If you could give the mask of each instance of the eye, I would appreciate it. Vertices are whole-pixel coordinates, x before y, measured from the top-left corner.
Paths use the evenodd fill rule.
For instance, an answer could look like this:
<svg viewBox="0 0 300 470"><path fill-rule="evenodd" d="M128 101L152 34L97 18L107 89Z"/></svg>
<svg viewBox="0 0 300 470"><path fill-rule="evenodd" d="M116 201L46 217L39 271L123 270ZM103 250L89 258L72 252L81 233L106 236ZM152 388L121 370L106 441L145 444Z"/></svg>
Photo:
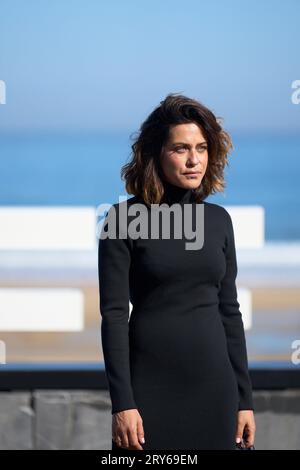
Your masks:
<svg viewBox="0 0 300 470"><path fill-rule="evenodd" d="M185 147L183 146L179 147L177 147L176 146L175 151L179 153L183 153L184 150L185 152Z"/></svg>
<svg viewBox="0 0 300 470"><path fill-rule="evenodd" d="M200 152L205 152L203 151L207 150L207 146L203 147L201 147L200 150Z"/></svg>

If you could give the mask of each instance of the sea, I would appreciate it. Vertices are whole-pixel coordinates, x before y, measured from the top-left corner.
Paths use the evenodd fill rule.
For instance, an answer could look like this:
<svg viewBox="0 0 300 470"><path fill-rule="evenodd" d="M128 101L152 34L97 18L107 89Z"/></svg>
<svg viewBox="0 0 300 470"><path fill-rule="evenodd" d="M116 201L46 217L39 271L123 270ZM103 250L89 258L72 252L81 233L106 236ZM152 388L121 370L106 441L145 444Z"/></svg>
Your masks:
<svg viewBox="0 0 300 470"><path fill-rule="evenodd" d="M121 167L130 160L132 148L136 134L128 132L76 132L48 132L20 132L0 133L0 206L49 206L56 205L79 206L97 206L105 202L111 204L119 201L119 196L131 197L125 192L125 184L121 177ZM225 192L210 196L205 200L222 205L261 205L265 211L265 240L300 240L300 134L289 134L276 132L231 133L234 148L228 157L229 163L225 171Z"/></svg>

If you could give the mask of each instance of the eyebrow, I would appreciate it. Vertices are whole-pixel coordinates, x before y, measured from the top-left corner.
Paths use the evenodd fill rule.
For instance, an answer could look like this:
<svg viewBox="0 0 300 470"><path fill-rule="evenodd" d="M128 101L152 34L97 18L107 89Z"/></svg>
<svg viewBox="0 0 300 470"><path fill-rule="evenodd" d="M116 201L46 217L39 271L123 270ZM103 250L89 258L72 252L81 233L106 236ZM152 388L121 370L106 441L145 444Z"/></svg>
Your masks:
<svg viewBox="0 0 300 470"><path fill-rule="evenodd" d="M181 144L186 145L190 146L188 145L191 145L185 142L175 142L170 145L177 145ZM208 142L204 141L199 143L196 145L200 145L207 144L207 143Z"/></svg>

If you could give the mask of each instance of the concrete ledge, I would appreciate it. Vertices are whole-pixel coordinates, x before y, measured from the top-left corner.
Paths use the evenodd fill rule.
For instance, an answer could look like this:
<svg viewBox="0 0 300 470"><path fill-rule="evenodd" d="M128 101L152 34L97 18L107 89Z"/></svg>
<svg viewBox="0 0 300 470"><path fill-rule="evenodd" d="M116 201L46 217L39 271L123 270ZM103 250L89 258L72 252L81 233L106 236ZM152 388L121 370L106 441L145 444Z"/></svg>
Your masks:
<svg viewBox="0 0 300 470"><path fill-rule="evenodd" d="M31 403L31 396L30 392L0 392L0 449L11 450L17 449L22 450L29 450L34 448L33 437L34 419L35 415Z"/></svg>
<svg viewBox="0 0 300 470"><path fill-rule="evenodd" d="M91 450L111 450L111 404L108 391L104 390L95 391L79 390L35 390L31 392L0 392L0 449L21 449L78 450L82 449ZM300 449L300 389L296 390L273 391L263 390L254 392L254 401L256 424L257 428L255 445L257 450Z"/></svg>

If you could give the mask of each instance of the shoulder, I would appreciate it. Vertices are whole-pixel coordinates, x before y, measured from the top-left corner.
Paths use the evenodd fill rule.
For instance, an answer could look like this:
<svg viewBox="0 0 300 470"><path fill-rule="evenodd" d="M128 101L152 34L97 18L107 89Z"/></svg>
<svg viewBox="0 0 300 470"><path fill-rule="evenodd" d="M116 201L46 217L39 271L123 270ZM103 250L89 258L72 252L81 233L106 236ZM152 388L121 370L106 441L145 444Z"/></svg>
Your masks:
<svg viewBox="0 0 300 470"><path fill-rule="evenodd" d="M112 204L108 212L113 212L112 216L118 219L117 223L121 223L121 218L124 225L129 225L132 220L139 214L143 212L147 213L148 211L147 207L143 201L137 196L133 196L119 202Z"/></svg>
<svg viewBox="0 0 300 470"><path fill-rule="evenodd" d="M233 224L231 216L226 208L218 204L204 201L205 210L206 216L205 214L205 219L209 221L210 225L211 226L220 233L222 233L226 240L233 238L234 234Z"/></svg>
<svg viewBox="0 0 300 470"><path fill-rule="evenodd" d="M140 202L136 196L134 196L127 199L124 199L118 202L111 204L106 212L104 219L101 225L103 232L108 232L103 236L106 240L107 238L114 239L118 239L123 240L127 239L131 242L128 228L130 223L134 215L131 214L129 209L136 203Z"/></svg>
<svg viewBox="0 0 300 470"><path fill-rule="evenodd" d="M213 217L220 220L229 225L232 221L231 222L231 217L228 211L222 206L215 203L207 202L208 201L203 201L205 207L205 211Z"/></svg>
<svg viewBox="0 0 300 470"><path fill-rule="evenodd" d="M117 211L118 211L123 208L128 207L129 207L134 204L142 202L141 201L137 196L133 196L118 202L112 204L111 207L112 207Z"/></svg>
<svg viewBox="0 0 300 470"><path fill-rule="evenodd" d="M124 210L128 211L128 208L134 204L138 203L140 201L137 196L134 196L127 199L117 202L111 204L107 212L114 213L118 214L123 212Z"/></svg>

